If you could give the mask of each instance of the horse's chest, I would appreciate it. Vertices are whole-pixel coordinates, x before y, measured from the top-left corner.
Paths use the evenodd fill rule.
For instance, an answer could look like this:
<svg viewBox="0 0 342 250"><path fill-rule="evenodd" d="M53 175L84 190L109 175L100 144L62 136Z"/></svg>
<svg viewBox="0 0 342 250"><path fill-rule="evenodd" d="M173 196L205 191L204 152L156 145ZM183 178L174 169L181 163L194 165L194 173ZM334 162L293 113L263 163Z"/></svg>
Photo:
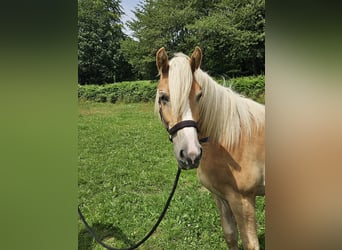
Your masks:
<svg viewBox="0 0 342 250"><path fill-rule="evenodd" d="M204 154L197 172L199 180L206 188L215 193L219 193L223 194L230 191L232 188L237 191L242 192L252 192L263 186L263 175L260 168L251 163L248 164L239 162L233 158L230 154L220 147L208 147L204 149Z"/></svg>

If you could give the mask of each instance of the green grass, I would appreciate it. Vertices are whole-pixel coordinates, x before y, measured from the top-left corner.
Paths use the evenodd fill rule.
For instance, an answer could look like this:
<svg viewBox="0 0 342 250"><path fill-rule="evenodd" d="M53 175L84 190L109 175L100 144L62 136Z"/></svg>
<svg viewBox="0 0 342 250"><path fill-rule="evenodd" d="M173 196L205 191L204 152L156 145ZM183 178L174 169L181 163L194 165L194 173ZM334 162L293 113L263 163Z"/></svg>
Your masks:
<svg viewBox="0 0 342 250"><path fill-rule="evenodd" d="M163 207L171 189L177 169L177 164L173 154L173 149L166 132L154 113L152 103L127 104L94 103L79 101L78 145L79 149L79 201L82 210L88 222L107 243L116 247L125 247L140 240L151 229L158 217ZM182 171L176 192L168 211L164 219L157 230L147 242L142 245L139 249L227 249L223 236L218 213L210 193L199 184L195 170ZM102 249L90 236L79 220L79 250ZM264 198L258 198L257 203L258 209L257 213L259 224L259 241L264 242L265 221L264 204Z"/></svg>

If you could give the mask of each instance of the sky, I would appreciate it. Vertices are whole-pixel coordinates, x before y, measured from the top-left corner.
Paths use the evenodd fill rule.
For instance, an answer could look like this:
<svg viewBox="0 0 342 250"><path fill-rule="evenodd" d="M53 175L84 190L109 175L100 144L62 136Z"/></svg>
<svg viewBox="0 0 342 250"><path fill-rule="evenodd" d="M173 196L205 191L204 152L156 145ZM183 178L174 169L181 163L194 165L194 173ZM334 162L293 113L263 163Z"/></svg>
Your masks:
<svg viewBox="0 0 342 250"><path fill-rule="evenodd" d="M122 21L124 25L124 29L123 32L128 35L131 36L132 33L131 30L127 27L126 22L129 20L131 20L135 17L134 16L133 12L132 12L141 0L122 0L121 3L122 8L124 13L122 16Z"/></svg>

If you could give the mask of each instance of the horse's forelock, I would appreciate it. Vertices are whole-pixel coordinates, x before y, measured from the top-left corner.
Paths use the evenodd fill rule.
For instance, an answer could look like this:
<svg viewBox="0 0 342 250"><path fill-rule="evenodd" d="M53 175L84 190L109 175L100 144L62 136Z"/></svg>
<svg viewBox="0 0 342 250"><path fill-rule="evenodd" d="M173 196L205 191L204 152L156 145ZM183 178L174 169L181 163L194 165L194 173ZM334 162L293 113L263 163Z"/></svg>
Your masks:
<svg viewBox="0 0 342 250"><path fill-rule="evenodd" d="M189 58L183 54L177 53L174 58L170 60L169 65L169 73L168 78L169 84L169 88L171 104L174 117L178 117L182 115L185 109L186 104L189 97L190 92L192 84L193 77L191 69L189 62Z"/></svg>

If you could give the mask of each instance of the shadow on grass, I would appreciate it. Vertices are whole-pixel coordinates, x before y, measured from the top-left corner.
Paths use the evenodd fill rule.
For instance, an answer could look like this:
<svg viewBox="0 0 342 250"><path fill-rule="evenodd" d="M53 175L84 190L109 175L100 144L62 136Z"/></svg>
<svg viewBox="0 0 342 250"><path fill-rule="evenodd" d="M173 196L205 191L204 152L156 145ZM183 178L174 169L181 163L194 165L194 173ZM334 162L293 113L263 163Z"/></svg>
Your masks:
<svg viewBox="0 0 342 250"><path fill-rule="evenodd" d="M263 234L258 235L259 242L260 246L260 250L265 250L265 232L261 233Z"/></svg>
<svg viewBox="0 0 342 250"><path fill-rule="evenodd" d="M124 243L127 247L132 245L135 243L128 239L128 238L122 231L121 229L112 225L111 225L93 224L95 225L91 225L91 226L97 235L101 240L105 240L111 238L113 238ZM79 232L78 237L78 250L88 250L93 249L93 247L95 240L88 231L87 229L84 229ZM98 244L97 241L96 244ZM115 247L117 246L112 246Z"/></svg>

